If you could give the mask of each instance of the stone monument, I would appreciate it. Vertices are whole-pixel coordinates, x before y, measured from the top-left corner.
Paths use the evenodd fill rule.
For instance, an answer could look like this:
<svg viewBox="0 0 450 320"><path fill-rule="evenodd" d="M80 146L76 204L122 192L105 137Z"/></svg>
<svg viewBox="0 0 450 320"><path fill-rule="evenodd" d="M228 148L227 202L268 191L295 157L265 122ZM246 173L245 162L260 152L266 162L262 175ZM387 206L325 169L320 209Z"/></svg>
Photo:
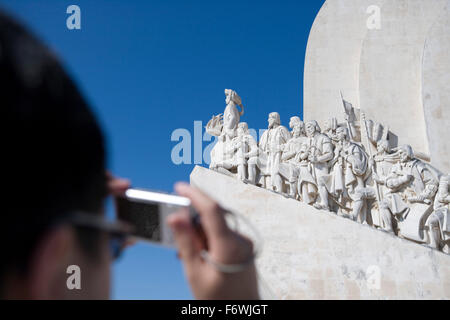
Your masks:
<svg viewBox="0 0 450 320"><path fill-rule="evenodd" d="M290 123L294 134L281 124L280 116L276 111L268 115L268 128L262 135L258 144L248 132L248 124L239 120L243 113L235 107L240 104L243 111L241 99L234 90L226 89L226 105L223 118L214 115L205 128L209 133L218 137L218 141L212 150L210 169L310 205L317 209L335 213L340 216L436 249L450 254L450 214L448 200L448 175L416 156L411 146L407 144L393 148L389 129L383 124L366 118L364 113L356 112L350 103L344 99L345 121L340 122L335 118L328 122L327 128L323 133L317 121L311 120L303 124L298 117L292 117Z"/></svg>
<svg viewBox="0 0 450 320"><path fill-rule="evenodd" d="M297 116L292 116L289 123L290 132L282 123L280 114L273 112L268 115L268 128L257 142L248 132L248 124L240 121L244 110L240 96L233 90L225 89L226 105L223 115L213 116L206 127L207 132L217 137L217 143L212 150L210 170L197 166L191 175L191 182L207 192L224 206L243 214L262 232L267 244L258 265L261 274L278 298L445 298L450 299L450 134L450 60L446 57L450 44L450 0L386 0L382 1L340 0L327 0L318 15L311 30L305 60L304 103L305 123ZM364 18L367 12L378 12L380 20L372 29Z"/></svg>
<svg viewBox="0 0 450 320"><path fill-rule="evenodd" d="M256 262L261 287L261 297L268 299L450 299L450 255L382 231L368 225L362 224L340 217L334 213L317 209L301 201L287 198L263 188L243 183L237 179L197 165L191 174L191 184L198 187L215 199L223 206L244 216L257 228L263 240L261 254L257 257Z"/></svg>
<svg viewBox="0 0 450 320"><path fill-rule="evenodd" d="M270 298L450 298L450 175L444 173L425 160L418 158L409 144L392 147L390 130L383 123L367 118L364 112L355 109L350 102L342 98L344 119L330 118L322 129L317 121L311 119L304 124L298 116L291 117L289 124L292 132L282 125L280 116L276 111L268 115L268 128L257 142L248 132L248 123L240 121L243 114L242 100L235 90L225 89L226 105L224 113L212 117L206 127L207 132L219 138L211 153L210 170L196 167L191 176L191 182L219 201L225 207L245 215L260 230L267 245L257 264L263 281L269 286Z"/></svg>

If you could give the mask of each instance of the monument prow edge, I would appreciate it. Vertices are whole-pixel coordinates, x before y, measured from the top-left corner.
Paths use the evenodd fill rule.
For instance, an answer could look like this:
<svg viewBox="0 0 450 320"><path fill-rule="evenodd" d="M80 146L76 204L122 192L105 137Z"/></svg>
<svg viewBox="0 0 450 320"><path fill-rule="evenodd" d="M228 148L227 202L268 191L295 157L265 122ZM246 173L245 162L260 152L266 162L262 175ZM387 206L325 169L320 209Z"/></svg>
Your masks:
<svg viewBox="0 0 450 320"><path fill-rule="evenodd" d="M270 298L289 299L450 299L450 256L433 249L353 221L328 211L321 210L274 192L241 181L209 169L196 166L190 176L191 184L197 187L213 198L222 206L245 216L260 232L264 240L264 246L261 254L257 261L258 272L275 295Z"/></svg>

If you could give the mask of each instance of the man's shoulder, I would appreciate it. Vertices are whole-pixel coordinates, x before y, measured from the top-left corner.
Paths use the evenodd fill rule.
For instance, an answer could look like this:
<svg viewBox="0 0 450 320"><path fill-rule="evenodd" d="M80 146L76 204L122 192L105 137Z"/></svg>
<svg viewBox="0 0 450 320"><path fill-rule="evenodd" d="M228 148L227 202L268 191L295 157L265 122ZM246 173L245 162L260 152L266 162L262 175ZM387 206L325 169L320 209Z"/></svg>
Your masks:
<svg viewBox="0 0 450 320"><path fill-rule="evenodd" d="M279 130L285 131L288 132L290 131L287 129L288 128L282 125L280 125L276 128Z"/></svg>
<svg viewBox="0 0 450 320"><path fill-rule="evenodd" d="M331 143L331 139L326 134L322 133L318 133L315 138L316 140L321 142L324 143Z"/></svg>
<svg viewBox="0 0 450 320"><path fill-rule="evenodd" d="M284 126L280 125L275 129L277 133L289 136L290 138L290 133L288 129Z"/></svg>

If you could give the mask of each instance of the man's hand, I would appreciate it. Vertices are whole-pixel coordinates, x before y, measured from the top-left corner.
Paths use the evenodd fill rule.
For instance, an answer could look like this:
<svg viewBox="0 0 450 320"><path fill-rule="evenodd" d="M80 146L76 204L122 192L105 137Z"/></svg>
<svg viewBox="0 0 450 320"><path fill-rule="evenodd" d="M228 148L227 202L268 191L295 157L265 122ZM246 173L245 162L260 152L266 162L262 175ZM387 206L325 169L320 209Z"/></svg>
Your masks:
<svg viewBox="0 0 450 320"><path fill-rule="evenodd" d="M192 226L187 209L183 209L169 216L168 222L173 231L176 244L179 251L179 255L183 262L186 276L196 299L259 299L257 287L256 269L253 263L249 264L244 271L236 273L224 273L218 270L212 265L201 258L200 253L205 248L201 237ZM253 253L253 246L251 241L233 231L227 226L223 209L214 201L199 190L184 183L180 183L175 186L177 193L190 199L193 206L200 215L202 225L206 238L209 255L215 261L222 264L239 264L247 262Z"/></svg>
<svg viewBox="0 0 450 320"><path fill-rule="evenodd" d="M120 178L114 176L108 171L106 172L107 180L107 187L108 195L112 196L114 197L114 201L116 201L116 197L124 195L126 190L131 187L130 186L130 181L126 179ZM134 240L128 239L124 244L124 248L134 245L136 241ZM116 208L117 208L117 204L115 203Z"/></svg>
<svg viewBox="0 0 450 320"><path fill-rule="evenodd" d="M123 195L128 188L130 187L130 183L129 180L113 176L110 172L106 172L107 180L107 184L108 194L114 196L114 197Z"/></svg>

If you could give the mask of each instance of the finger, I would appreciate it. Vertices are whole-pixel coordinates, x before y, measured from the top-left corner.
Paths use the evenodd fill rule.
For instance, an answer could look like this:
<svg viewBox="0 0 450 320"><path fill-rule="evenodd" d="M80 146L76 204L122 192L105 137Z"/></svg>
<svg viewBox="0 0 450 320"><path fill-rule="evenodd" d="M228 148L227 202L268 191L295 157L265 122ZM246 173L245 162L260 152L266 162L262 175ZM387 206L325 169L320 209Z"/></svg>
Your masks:
<svg viewBox="0 0 450 320"><path fill-rule="evenodd" d="M203 228L209 240L218 237L229 235L230 230L227 225L224 215L224 210L213 200L198 189L187 184L183 183L176 183L175 190L181 195L187 197L191 200L192 205L198 212L201 218Z"/></svg>
<svg viewBox="0 0 450 320"><path fill-rule="evenodd" d="M106 171L107 185L107 189L108 195L112 195L114 198L115 213L118 209L118 197L123 196L128 188L130 187L130 183L129 180L115 177L108 171ZM125 247L132 245L130 244L125 244Z"/></svg>
<svg viewBox="0 0 450 320"><path fill-rule="evenodd" d="M110 194L114 196L118 196L124 194L126 190L130 187L130 181L126 179L120 178L110 178L108 182L108 190Z"/></svg>
<svg viewBox="0 0 450 320"><path fill-rule="evenodd" d="M199 253L200 249L198 241L197 236L193 227L190 222L189 215L186 209L183 209L178 212L170 215L167 220L167 222L173 233L175 242L177 247L179 251L180 258L184 261L189 264L193 263L200 258Z"/></svg>

